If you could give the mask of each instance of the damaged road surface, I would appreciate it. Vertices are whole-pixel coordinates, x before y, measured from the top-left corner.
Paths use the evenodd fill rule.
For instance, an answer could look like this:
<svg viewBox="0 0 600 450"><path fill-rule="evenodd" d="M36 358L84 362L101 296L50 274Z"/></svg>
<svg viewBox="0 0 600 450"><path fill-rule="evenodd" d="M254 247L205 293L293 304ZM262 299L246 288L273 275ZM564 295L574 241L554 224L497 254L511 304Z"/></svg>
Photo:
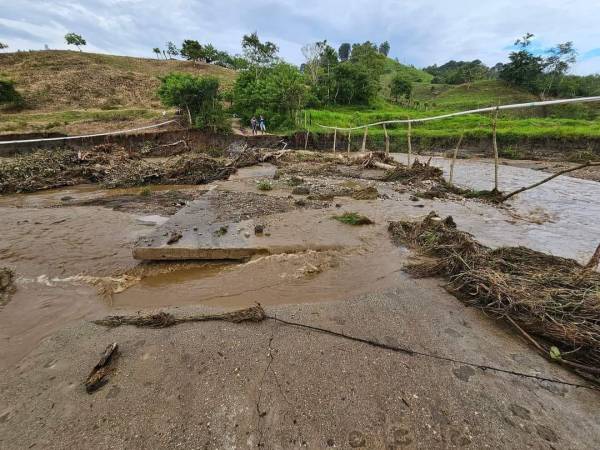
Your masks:
<svg viewBox="0 0 600 450"><path fill-rule="evenodd" d="M425 164L387 169L394 162L381 154L353 157L307 152L268 152L252 149L234 157L239 164L235 176L210 178L204 186L152 186L112 190L87 186L0 197L0 255L11 300L0 307L0 448L119 448L136 449L209 448L321 449L474 448L600 449L599 393L596 384L537 353L528 341L496 319L452 296L441 278L412 278L405 267L431 267L439 261L391 241L389 223L419 224L432 210L455 219L446 223L490 249L520 245L587 263L597 245L591 235L577 237L569 247L546 232L573 236L575 221L593 229L587 213L600 207L600 194L587 182L580 184L589 207L563 217L555 204L549 217L542 199L516 200L517 207L500 207L445 190L440 171ZM23 189L33 190L70 181L53 169L51 179L21 180ZM149 165L132 155L125 166L146 176ZM425 245L435 245L437 236L425 230L419 235ZM233 167L226 158L213 167ZM416 194L443 191L443 196ZM515 180L526 171L514 170ZM189 158L206 163L204 156ZM199 181L190 173L188 183Z"/></svg>

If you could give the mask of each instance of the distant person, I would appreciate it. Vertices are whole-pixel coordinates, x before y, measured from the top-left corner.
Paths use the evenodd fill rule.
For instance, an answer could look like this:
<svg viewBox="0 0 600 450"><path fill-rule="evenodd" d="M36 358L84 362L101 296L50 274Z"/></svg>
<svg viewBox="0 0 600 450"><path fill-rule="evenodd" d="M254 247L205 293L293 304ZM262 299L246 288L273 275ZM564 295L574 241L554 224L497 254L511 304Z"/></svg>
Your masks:
<svg viewBox="0 0 600 450"><path fill-rule="evenodd" d="M264 117L261 115L260 114L259 123L260 130L264 135L266 131L266 126Z"/></svg>
<svg viewBox="0 0 600 450"><path fill-rule="evenodd" d="M252 133L254 136L257 132L257 120L255 116L254 115L251 119L250 124L251 122Z"/></svg>

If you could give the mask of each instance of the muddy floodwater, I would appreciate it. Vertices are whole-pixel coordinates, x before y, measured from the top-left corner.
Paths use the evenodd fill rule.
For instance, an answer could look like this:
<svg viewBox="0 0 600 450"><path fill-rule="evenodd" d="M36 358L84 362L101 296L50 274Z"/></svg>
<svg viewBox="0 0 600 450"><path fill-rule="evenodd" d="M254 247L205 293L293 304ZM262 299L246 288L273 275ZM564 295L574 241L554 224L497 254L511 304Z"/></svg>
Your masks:
<svg viewBox="0 0 600 450"><path fill-rule="evenodd" d="M519 245L583 261L591 256L600 239L600 184L575 178L561 177L511 200L511 208L499 208L472 200L430 200L410 201L408 193L399 193L382 183L376 185L385 198L369 201L336 198L329 207L318 210L325 221L341 210L359 211L374 220L375 224L353 231L362 243L354 247L318 252L312 251L258 257L246 262L210 262L183 264L142 264L132 258L132 246L138 238L152 232L153 227L140 223L140 214L101 206L78 206L73 203L120 195L139 195L140 189L105 190L94 186L82 186L21 195L0 196L0 257L2 264L13 268L17 275L17 292L0 313L0 365L9 365L28 353L40 340L69 322L121 310L197 304L233 307L259 302L265 305L333 301L392 288L408 277L400 270L410 253L392 245L387 234L387 224L391 220L421 217L431 211L453 215L460 228L470 232L487 246ZM458 184L479 189L490 189L494 168L487 161L459 160L455 170L455 179ZM201 188L255 193L257 179L272 178L275 172L272 165L246 168L229 180ZM500 170L501 189L507 191L538 181L547 175L529 169L504 166ZM298 212L282 212L273 219L291 225L294 233L302 233ZM161 186L152 188L152 192L198 190L196 186ZM277 188L264 195L289 196L291 189ZM448 170L448 160L435 157L432 162Z"/></svg>

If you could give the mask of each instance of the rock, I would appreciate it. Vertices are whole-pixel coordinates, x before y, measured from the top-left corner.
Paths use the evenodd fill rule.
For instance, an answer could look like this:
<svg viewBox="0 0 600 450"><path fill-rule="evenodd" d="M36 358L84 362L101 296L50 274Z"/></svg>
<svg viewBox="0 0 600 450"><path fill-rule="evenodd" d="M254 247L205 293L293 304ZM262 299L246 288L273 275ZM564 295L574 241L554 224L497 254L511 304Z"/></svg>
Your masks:
<svg viewBox="0 0 600 450"><path fill-rule="evenodd" d="M295 205L299 207L305 207L307 205L306 201L302 199L299 199L295 201Z"/></svg>
<svg viewBox="0 0 600 450"><path fill-rule="evenodd" d="M419 198L414 195L411 195L409 198L409 200L414 202L419 201Z"/></svg>
<svg viewBox="0 0 600 450"><path fill-rule="evenodd" d="M306 195L310 194L310 188L307 186L301 185L303 186L297 186L292 190L292 194L295 195Z"/></svg>
<svg viewBox="0 0 600 450"><path fill-rule="evenodd" d="M258 225L255 225L254 233L258 235L263 234L264 230L264 226L260 224L256 224Z"/></svg>
<svg viewBox="0 0 600 450"><path fill-rule="evenodd" d="M182 238L182 234L179 232L172 232L167 242L167 245L169 245L173 244L177 242Z"/></svg>

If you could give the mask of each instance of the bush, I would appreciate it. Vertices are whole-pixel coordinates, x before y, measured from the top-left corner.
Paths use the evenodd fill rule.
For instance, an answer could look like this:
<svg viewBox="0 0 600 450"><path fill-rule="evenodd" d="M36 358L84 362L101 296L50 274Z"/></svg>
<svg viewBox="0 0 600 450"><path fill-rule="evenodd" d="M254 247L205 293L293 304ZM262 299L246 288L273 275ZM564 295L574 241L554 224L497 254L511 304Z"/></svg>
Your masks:
<svg viewBox="0 0 600 450"><path fill-rule="evenodd" d="M4 78L0 78L0 105L6 105L14 107L18 107L22 106L24 102L22 97L16 90L14 86L14 81Z"/></svg>
<svg viewBox="0 0 600 450"><path fill-rule="evenodd" d="M231 129L219 97L219 80L214 77L197 77L189 74L177 73L172 73L161 79L161 84L157 93L165 106L179 107L184 114L188 114L192 124L199 129L208 130L215 132L225 132Z"/></svg>

